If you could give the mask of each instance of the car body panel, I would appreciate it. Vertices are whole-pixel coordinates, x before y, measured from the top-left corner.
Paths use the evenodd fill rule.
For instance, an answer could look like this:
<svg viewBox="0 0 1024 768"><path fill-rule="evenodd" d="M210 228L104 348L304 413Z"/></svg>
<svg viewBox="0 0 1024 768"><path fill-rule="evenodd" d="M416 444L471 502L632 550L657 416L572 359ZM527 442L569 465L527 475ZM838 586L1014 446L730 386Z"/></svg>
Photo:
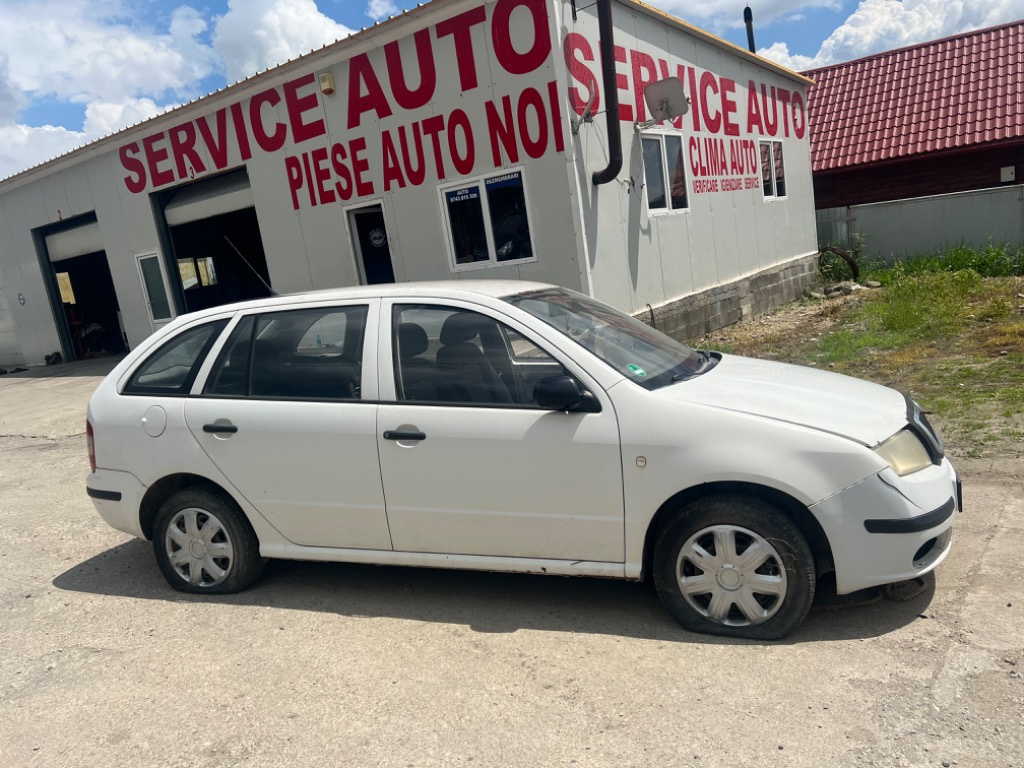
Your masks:
<svg viewBox="0 0 1024 768"><path fill-rule="evenodd" d="M906 417L906 400L899 392L874 383L818 369L726 354L719 364L702 376L658 392L666 397L677 396L690 402L796 424L849 437L868 446L876 445L893 434L893 425Z"/></svg>
<svg viewBox="0 0 1024 768"><path fill-rule="evenodd" d="M912 519L940 508L955 490L956 474L948 460L901 478L870 448L907 426L906 401L894 390L820 371L726 355L704 374L651 391L560 332L500 297L551 286L513 281L450 281L437 283L373 286L259 300L178 317L131 352L96 390L89 407L99 468L86 481L98 511L113 527L144 536L138 507L147 490L164 478L183 473L208 479L234 498L254 526L263 556L637 578L644 574L644 547L656 514L676 496L720 485L769 489L804 507L819 523L832 549L840 592L927 572L947 556L954 517L914 534L872 534L865 529L865 519ZM391 324L393 305L420 301L484 313L529 340L557 361L601 407L595 412L545 411L521 402L508 407L398 401ZM362 363L362 388L357 399L318 401L249 397L212 397L201 394L219 353L242 314L351 303L368 304ZM217 317L231 320L203 363L188 397L125 396L123 388L138 365L173 335ZM385 432L423 432L423 440L386 439ZM233 434L205 432L205 425L236 425ZM519 386L532 381L525 367L515 370ZM147 410L157 405L161 418L147 421Z"/></svg>

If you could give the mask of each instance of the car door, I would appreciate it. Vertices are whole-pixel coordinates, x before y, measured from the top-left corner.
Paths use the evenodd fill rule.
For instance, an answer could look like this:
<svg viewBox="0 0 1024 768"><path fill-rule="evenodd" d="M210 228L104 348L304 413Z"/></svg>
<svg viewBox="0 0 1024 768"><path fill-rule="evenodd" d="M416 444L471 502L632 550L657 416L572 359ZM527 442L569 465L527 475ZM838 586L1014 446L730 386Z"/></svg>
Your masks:
<svg viewBox="0 0 1024 768"><path fill-rule="evenodd" d="M377 310L370 312L370 302L281 310L245 315L236 325L207 376L201 396L189 398L185 411L189 428L205 452L241 494L288 540L300 545L391 550L375 440L376 378L374 361Z"/></svg>
<svg viewBox="0 0 1024 768"><path fill-rule="evenodd" d="M533 339L528 329L510 318L459 302L410 304L395 300L382 303L379 372L382 385L377 434L389 523L395 551L406 551L606 562L624 561L622 477L617 422L609 400L581 371L566 370L565 364ZM594 394L601 412L544 411L533 404L532 385L541 378L569 372Z"/></svg>

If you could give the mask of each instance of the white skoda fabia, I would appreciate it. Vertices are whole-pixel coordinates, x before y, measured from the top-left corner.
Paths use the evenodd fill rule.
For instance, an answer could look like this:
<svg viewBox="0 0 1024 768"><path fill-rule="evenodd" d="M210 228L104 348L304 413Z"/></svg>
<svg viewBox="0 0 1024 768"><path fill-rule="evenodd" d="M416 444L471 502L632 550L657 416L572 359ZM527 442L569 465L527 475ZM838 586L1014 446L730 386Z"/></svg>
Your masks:
<svg viewBox="0 0 1024 768"><path fill-rule="evenodd" d="M782 638L805 619L818 577L833 571L839 594L916 577L934 569L947 556L960 495L958 479L938 437L913 401L888 388L823 371L690 349L633 318L571 291L536 283L462 281L365 287L272 298L182 315L131 352L97 388L87 409L91 471L86 487L103 519L118 529L153 542L158 566L174 589L197 593L234 593L258 580L266 557L641 579L649 574L668 610L689 630L762 639Z"/></svg>

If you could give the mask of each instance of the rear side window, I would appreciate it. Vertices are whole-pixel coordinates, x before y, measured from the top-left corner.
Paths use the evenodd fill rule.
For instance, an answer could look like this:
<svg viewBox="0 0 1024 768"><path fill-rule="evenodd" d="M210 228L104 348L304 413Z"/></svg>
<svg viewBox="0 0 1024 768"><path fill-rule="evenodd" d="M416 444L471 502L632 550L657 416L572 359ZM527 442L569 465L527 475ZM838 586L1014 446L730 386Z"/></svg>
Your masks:
<svg viewBox="0 0 1024 768"><path fill-rule="evenodd" d="M173 396L183 396L189 393L204 358L226 324L227 320L220 320L184 331L163 344L143 362L131 377L124 390L124 394L153 394Z"/></svg>
<svg viewBox="0 0 1024 768"><path fill-rule="evenodd" d="M360 395L361 365L364 333L368 308L364 304L266 313L244 318L233 332L213 368L204 394L215 396L295 399L312 400L358 399Z"/></svg>

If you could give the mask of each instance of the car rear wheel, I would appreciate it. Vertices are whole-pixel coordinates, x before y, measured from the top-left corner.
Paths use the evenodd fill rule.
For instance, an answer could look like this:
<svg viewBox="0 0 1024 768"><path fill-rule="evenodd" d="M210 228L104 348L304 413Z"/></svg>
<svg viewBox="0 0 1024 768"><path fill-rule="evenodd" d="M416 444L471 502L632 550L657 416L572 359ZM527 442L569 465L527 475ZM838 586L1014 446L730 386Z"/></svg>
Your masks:
<svg viewBox="0 0 1024 768"><path fill-rule="evenodd" d="M262 572L263 562L259 553L259 542L250 524L236 504L217 490L205 487L195 487L180 491L169 498L161 508L156 517L153 538L154 551L159 566L169 585L182 592L227 594L241 591L256 581Z"/></svg>
<svg viewBox="0 0 1024 768"><path fill-rule="evenodd" d="M802 534L793 522L774 507L761 500L736 496L724 496L699 499L678 511L659 534L654 548L653 578L662 601L680 624L690 631L763 640L781 639L798 626L806 617L814 597L815 575L813 556Z"/></svg>

